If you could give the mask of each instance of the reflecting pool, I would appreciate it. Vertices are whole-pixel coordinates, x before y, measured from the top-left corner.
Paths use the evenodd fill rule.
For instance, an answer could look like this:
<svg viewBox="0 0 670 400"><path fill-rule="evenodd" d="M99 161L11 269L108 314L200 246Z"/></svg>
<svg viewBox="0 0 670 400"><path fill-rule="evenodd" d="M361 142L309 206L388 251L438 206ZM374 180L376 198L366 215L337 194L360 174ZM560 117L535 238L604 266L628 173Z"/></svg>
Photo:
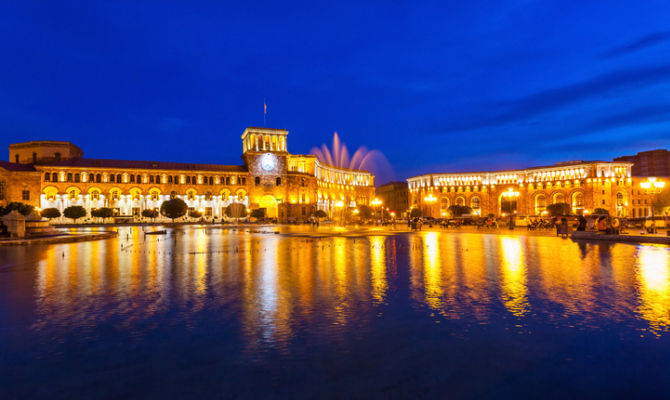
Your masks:
<svg viewBox="0 0 670 400"><path fill-rule="evenodd" d="M667 398L670 388L670 254L668 247L578 242L553 237L428 231L413 233L324 229L317 231L304 227L231 229L195 226L168 230L167 235L145 235L144 228L121 227L117 239L32 247L0 248L0 398L316 398L321 397L352 398L576 398Z"/></svg>

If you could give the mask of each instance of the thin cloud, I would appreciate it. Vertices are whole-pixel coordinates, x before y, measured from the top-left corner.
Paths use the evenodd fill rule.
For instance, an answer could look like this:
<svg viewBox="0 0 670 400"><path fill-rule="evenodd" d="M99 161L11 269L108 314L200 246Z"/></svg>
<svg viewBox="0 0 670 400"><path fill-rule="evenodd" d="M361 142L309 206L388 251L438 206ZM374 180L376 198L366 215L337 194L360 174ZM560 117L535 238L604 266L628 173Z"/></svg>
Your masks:
<svg viewBox="0 0 670 400"><path fill-rule="evenodd" d="M439 131L466 131L499 126L515 122L520 123L538 115L616 90L632 87L638 88L642 85L651 85L670 80L670 64L623 70L601 75L592 79L556 88L545 90L510 102L503 106L506 110L487 118L481 115L449 124Z"/></svg>
<svg viewBox="0 0 670 400"><path fill-rule="evenodd" d="M656 32L642 37L630 43L621 46L615 47L602 54L600 58L607 59L617 57L642 50L665 42L670 40L670 32Z"/></svg>

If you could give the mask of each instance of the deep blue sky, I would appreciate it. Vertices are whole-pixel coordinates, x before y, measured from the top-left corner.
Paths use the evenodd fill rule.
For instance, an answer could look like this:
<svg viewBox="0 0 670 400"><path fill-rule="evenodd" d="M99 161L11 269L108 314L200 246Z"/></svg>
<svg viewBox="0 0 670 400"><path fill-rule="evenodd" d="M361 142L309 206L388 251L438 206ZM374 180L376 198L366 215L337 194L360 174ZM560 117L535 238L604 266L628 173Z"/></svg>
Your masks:
<svg viewBox="0 0 670 400"><path fill-rule="evenodd" d="M246 126L262 126L263 98L268 100L268 126L289 129L289 151L307 154L313 146L330 141L335 130L352 151L360 145L381 150L393 165L397 179L432 171L460 171L531 166L575 159L606 159L643 150L668 147L670 140L670 7L669 1L538 1L336 2L328 7L317 3L250 2L84 1L9 1L0 4L0 145L37 139L69 140L80 146L88 157L238 164L241 151L240 135Z"/></svg>

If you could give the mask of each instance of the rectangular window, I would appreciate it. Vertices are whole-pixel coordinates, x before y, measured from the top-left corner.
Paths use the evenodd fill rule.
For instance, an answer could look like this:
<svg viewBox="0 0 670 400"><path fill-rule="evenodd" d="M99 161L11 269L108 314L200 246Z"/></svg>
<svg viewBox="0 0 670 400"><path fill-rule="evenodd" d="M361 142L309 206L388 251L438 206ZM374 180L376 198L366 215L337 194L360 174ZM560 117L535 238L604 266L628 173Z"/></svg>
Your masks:
<svg viewBox="0 0 670 400"><path fill-rule="evenodd" d="M6 185L5 181L0 181L0 200L4 200L5 198L5 185Z"/></svg>
<svg viewBox="0 0 670 400"><path fill-rule="evenodd" d="M154 183L154 176L150 175L149 177L149 181L150 183Z"/></svg>
<svg viewBox="0 0 670 400"><path fill-rule="evenodd" d="M23 190L22 193L22 200L26 201L29 200L30 200L30 192L27 190Z"/></svg>
<svg viewBox="0 0 670 400"><path fill-rule="evenodd" d="M605 204L605 200L602 200L602 204L604 205Z"/></svg>

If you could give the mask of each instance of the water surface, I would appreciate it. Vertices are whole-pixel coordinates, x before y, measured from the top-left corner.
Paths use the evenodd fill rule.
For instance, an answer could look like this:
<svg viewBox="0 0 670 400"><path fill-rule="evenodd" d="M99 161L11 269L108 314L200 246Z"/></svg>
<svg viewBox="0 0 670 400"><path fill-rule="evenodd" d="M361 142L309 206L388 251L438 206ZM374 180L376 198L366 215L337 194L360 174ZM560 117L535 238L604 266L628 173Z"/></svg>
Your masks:
<svg viewBox="0 0 670 400"><path fill-rule="evenodd" d="M667 247L599 243L587 244L551 237L429 231L388 235L376 232L334 236L328 227L316 234L308 228L256 228L243 230L197 227L169 230L168 236L145 236L140 228L120 228L117 240L0 249L0 386L5 398L47 397L52 398L305 398L326 397L355 398L485 398L666 397L670 386L670 253Z"/></svg>

